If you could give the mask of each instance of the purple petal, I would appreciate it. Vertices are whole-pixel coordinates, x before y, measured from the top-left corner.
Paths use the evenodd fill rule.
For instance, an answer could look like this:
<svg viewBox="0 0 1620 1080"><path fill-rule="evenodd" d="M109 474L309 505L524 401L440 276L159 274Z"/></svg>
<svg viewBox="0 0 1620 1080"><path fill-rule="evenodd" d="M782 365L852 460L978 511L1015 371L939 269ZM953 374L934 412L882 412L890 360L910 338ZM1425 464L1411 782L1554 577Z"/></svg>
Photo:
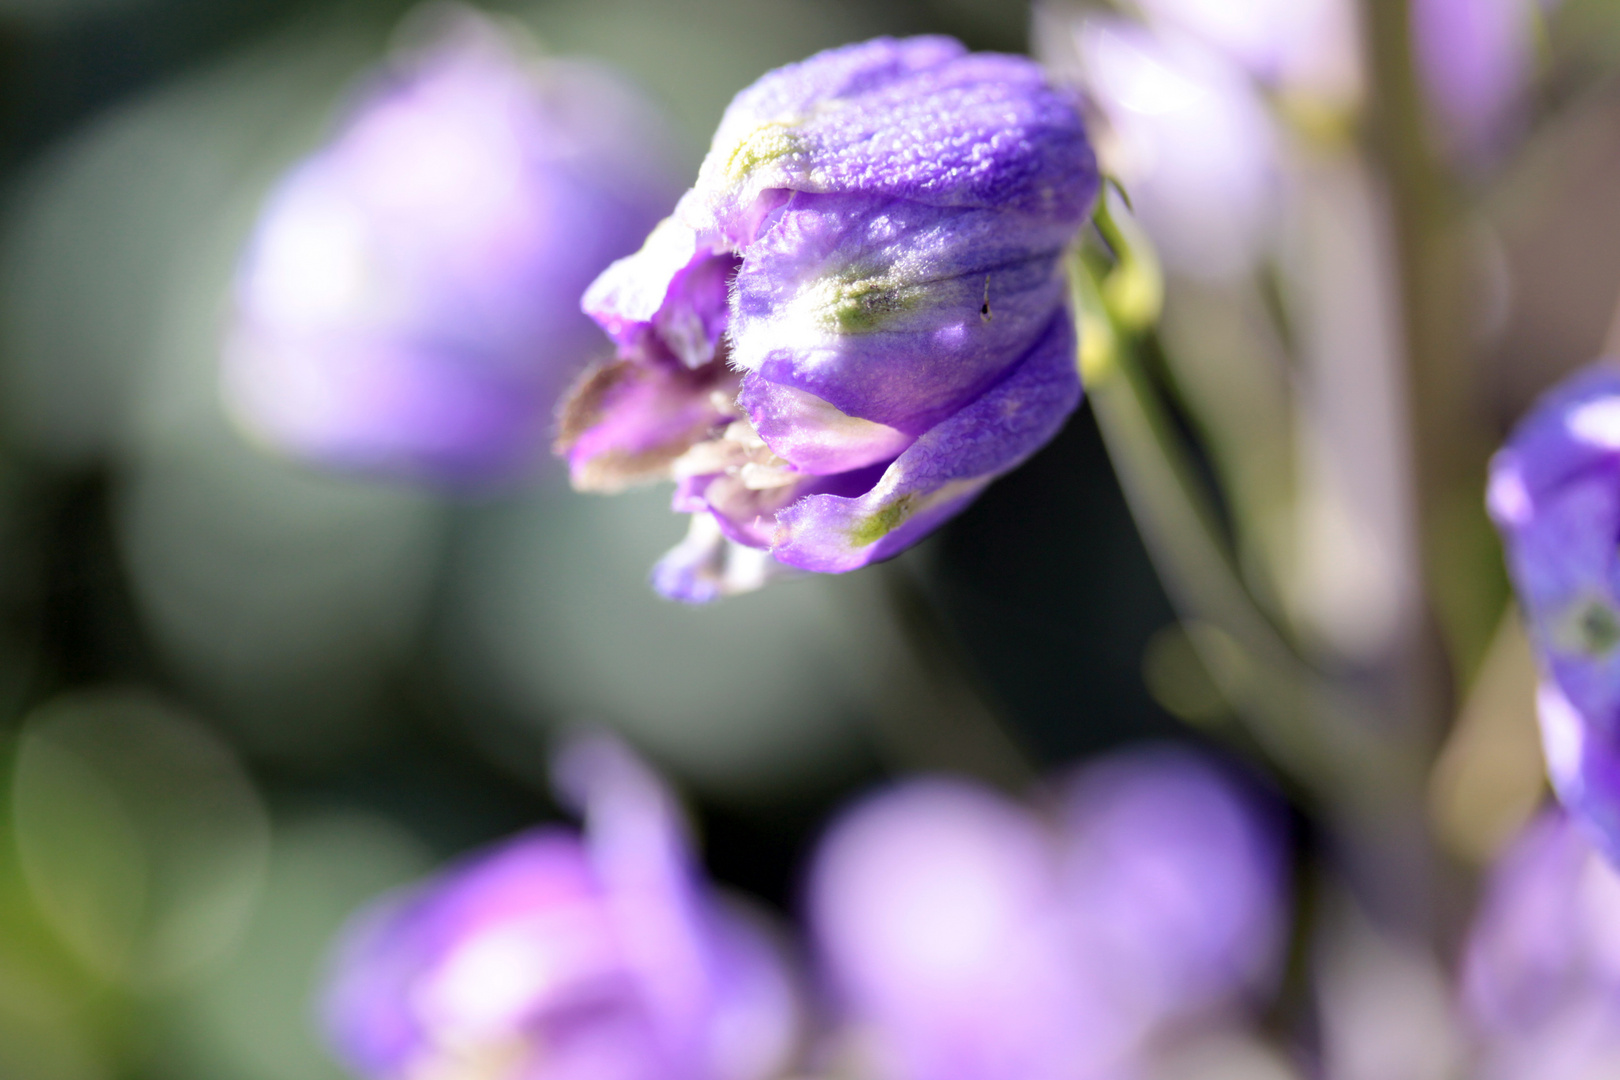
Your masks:
<svg viewBox="0 0 1620 1080"><path fill-rule="evenodd" d="M874 487L858 497L819 493L800 500L778 514L782 536L772 553L784 564L825 572L847 571L896 554L966 506L990 480L1012 468L1053 437L1080 400L1081 388L1076 368L1074 331L1068 313L1060 310L1028 355L1003 381L923 435L888 467Z"/></svg>
<svg viewBox="0 0 1620 1080"><path fill-rule="evenodd" d="M233 412L250 430L282 450L337 467L454 483L507 478L535 464L553 399L589 356L593 330L574 304L580 290L604 263L628 250L669 196L646 108L611 77L580 64L522 62L492 25L461 13L438 42L420 55L401 57L367 89L330 143L287 175L270 195L238 271L225 388Z"/></svg>
<svg viewBox="0 0 1620 1080"><path fill-rule="evenodd" d="M636 483L669 477L672 462L731 418L723 403L735 394L736 378L716 362L696 371L671 365L653 366L623 360L589 371L574 388L561 408L557 449L567 457L574 486L581 490L617 491Z"/></svg>
<svg viewBox="0 0 1620 1080"><path fill-rule="evenodd" d="M1492 461L1488 503L1506 542L1509 569L1539 653L1564 696L1586 721L1613 738L1620 738L1620 554L1615 545L1620 533L1620 371L1599 365L1566 382L1543 399L1515 431L1509 443Z"/></svg>
<svg viewBox="0 0 1620 1080"><path fill-rule="evenodd" d="M585 805L587 839L556 829L536 830L458 864L356 920L336 958L324 1005L332 1040L351 1067L375 1080L404 1080L429 1075L484 1075L488 1068L534 1080L768 1080L786 1068L798 1031L799 1005L782 957L756 919L717 899L699 878L674 801L652 773L616 743L599 738L574 745L559 763L559 783Z"/></svg>
<svg viewBox="0 0 1620 1080"><path fill-rule="evenodd" d="M1468 944L1463 967L1464 1000L1477 1024L1495 1031L1532 1028L1546 1021L1573 997L1580 994L1588 973L1599 974L1590 942L1581 940L1592 931L1589 913L1583 909L1581 884L1596 856L1584 833L1561 811L1553 808L1532 821L1493 868Z"/></svg>
<svg viewBox="0 0 1620 1080"><path fill-rule="evenodd" d="M1237 996L1269 988L1278 973L1285 919L1285 869L1280 818L1199 757L1176 747L1163 745L1121 754L1085 769L1068 784L1063 799L1066 892L1076 910L1084 913L1080 930L1092 955L1089 962L1111 972L1116 1007L1147 1019L1192 1014Z"/></svg>
<svg viewBox="0 0 1620 1080"><path fill-rule="evenodd" d="M434 1024L478 1028L492 1019L526 1016L545 1007L549 999L566 1000L613 963L612 942L595 906L596 883L578 841L559 830L538 830L452 868L442 878L362 914L344 935L325 1000L326 1023L338 1050L362 1072L376 1077L404 1077L419 1060L436 1053ZM551 913L552 926L570 935L567 950L546 949L545 935L529 941L553 962L533 979L505 980L502 986L484 988L466 979L468 947L478 948L481 935L517 926L532 912ZM509 949L523 938L508 935L501 943Z"/></svg>
<svg viewBox="0 0 1620 1080"><path fill-rule="evenodd" d="M757 432L775 453L803 472L819 474L841 473L893 459L914 442L915 436L886 425L848 415L812 393L766 379L754 371L744 376L737 404L747 412Z"/></svg>
<svg viewBox="0 0 1620 1080"><path fill-rule="evenodd" d="M1006 208L979 210L946 209L868 195L822 196L795 194L747 253L738 275L732 322L732 362L770 381L812 393L844 413L918 435L990 384L1027 351L1062 304L1064 286L1059 258L1078 220L1019 214Z"/></svg>
<svg viewBox="0 0 1620 1080"><path fill-rule="evenodd" d="M270 327L240 324L227 346L222 374L225 397L241 426L271 446L290 447L339 469L368 473L404 473L452 485L471 485L489 477L514 474L541 457L549 438L549 402L555 392L551 376L510 369L500 359L455 343L332 331L301 335Z"/></svg>
<svg viewBox="0 0 1620 1080"><path fill-rule="evenodd" d="M1620 748L1611 735L1588 722L1572 705L1555 683L1547 681L1538 688L1537 707L1549 777L1558 796L1594 843L1620 866Z"/></svg>
<svg viewBox="0 0 1620 1080"><path fill-rule="evenodd" d="M1620 1042L1613 1002L1620 991L1620 955L1613 928L1620 923L1620 873L1593 848L1587 832L1562 812L1552 808L1526 827L1493 868L1466 945L1462 966L1462 1006L1476 1040L1475 1075L1493 1077L1593 1077L1611 1074Z"/></svg>
<svg viewBox="0 0 1620 1080"><path fill-rule="evenodd" d="M820 54L769 74L736 98L724 117L695 189L706 197L718 230L733 236L761 193L774 189L896 197L935 206L997 208L1080 220L1096 191L1096 167L1071 93L1051 87L1039 66L1023 58L993 54L965 54L959 44L942 38L881 39Z"/></svg>
<svg viewBox="0 0 1620 1080"><path fill-rule="evenodd" d="M783 568L765 551L738 543L725 535L713 514L694 511L687 537L663 556L653 569L651 580L654 589L667 598L693 604L709 603L722 597L755 590L771 578L779 575Z"/></svg>
<svg viewBox="0 0 1620 1080"><path fill-rule="evenodd" d="M1411 9L1413 42L1420 73L1437 112L1441 134L1458 152L1478 160L1497 149L1518 111L1522 109L1534 61L1536 0L1414 0Z"/></svg>
<svg viewBox="0 0 1620 1080"><path fill-rule="evenodd" d="M671 356L688 368L698 368L713 360L727 321L727 289L738 259L720 252L675 217L660 223L639 251L614 263L597 278L583 296L582 309L597 321L619 347L620 355L654 362Z"/></svg>
<svg viewBox="0 0 1620 1080"><path fill-rule="evenodd" d="M1088 17L1076 34L1083 79L1106 116L1119 149L1121 178L1131 194L1131 205L1169 266L1184 273L1218 279L1251 273L1266 254L1276 232L1276 209L1281 193L1278 135L1269 105L1246 76L1199 47L1174 37L1167 39L1122 18Z"/></svg>
<svg viewBox="0 0 1620 1080"><path fill-rule="evenodd" d="M936 1080L1052 1080L1096 1059L1108 1033L1099 1027L1065 937L1065 922L1049 835L1034 814L991 793L954 780L913 782L859 805L834 826L822 843L811 872L809 899L811 920L822 955L845 1009L889 1066L879 1073Z"/></svg>

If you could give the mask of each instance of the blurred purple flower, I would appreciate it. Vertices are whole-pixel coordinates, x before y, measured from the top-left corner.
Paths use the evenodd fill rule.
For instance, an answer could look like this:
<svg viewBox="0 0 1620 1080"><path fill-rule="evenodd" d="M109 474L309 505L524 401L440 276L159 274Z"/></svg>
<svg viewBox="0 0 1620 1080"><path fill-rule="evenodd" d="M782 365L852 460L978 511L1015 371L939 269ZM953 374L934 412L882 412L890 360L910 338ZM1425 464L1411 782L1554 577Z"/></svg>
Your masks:
<svg viewBox="0 0 1620 1080"><path fill-rule="evenodd" d="M1557 795L1612 856L1620 861L1620 551L1615 542L1620 533L1620 369L1605 364L1586 369L1551 391L1520 424L1491 463L1488 505L1505 542L1508 567L1544 673L1538 706L1549 773Z"/></svg>
<svg viewBox="0 0 1620 1080"><path fill-rule="evenodd" d="M1170 268L1204 278L1226 278L1252 271L1271 245L1280 191L1277 136L1271 116L1255 84L1228 59L1188 39L1154 34L1144 26L1120 18L1088 17L1073 25L1074 55L1056 66L1084 85L1109 123L1104 164L1130 191L1132 206Z"/></svg>
<svg viewBox="0 0 1620 1080"><path fill-rule="evenodd" d="M602 267L631 249L674 196L656 118L631 90L605 71L578 62L525 60L491 23L455 8L430 47L397 58L367 86L330 142L283 177L268 199L237 274L234 319L225 354L224 389L232 413L247 430L274 447L324 465L454 484L508 478L544 459L554 400L600 340L576 306L580 291Z"/></svg>
<svg viewBox="0 0 1620 1080"><path fill-rule="evenodd" d="M1462 976L1464 1012L1476 1038L1479 1080L1557 1080L1614 1075L1620 1068L1620 1016L1614 1005L1620 998L1620 874L1590 846L1586 832L1555 808L1534 821L1500 859L1491 876L1465 951Z"/></svg>
<svg viewBox="0 0 1620 1080"><path fill-rule="evenodd" d="M810 878L809 913L825 972L849 1025L865 1040L873 1075L889 1080L1035 1080L1118 1075L1172 1025L1206 1021L1266 986L1278 961L1283 914L1283 859L1274 822L1215 769L1182 750L1156 748L1116 755L1084 771L1062 789L1052 820L965 781L916 781L867 801L836 824L822 844Z"/></svg>
<svg viewBox="0 0 1620 1080"><path fill-rule="evenodd" d="M644 479L676 479L675 510L694 514L692 535L660 563L653 582L666 595L695 602L756 586L775 565L839 573L897 554L968 504L989 481L1015 466L1054 435L1080 398L1072 321L1066 310L1060 255L1077 234L1097 189L1097 173L1073 98L1047 84L1039 66L1011 55L970 54L950 38L881 39L827 52L769 74L738 95L726 112L695 185L637 254L612 266L586 292L585 306L618 345L619 359L580 382L564 410L560 444L579 488L611 491Z"/></svg>
<svg viewBox="0 0 1620 1080"><path fill-rule="evenodd" d="M1497 150L1523 110L1525 93L1533 70L1537 0L1412 0L1411 21L1415 59L1448 148L1466 160L1478 162Z"/></svg>
<svg viewBox="0 0 1620 1080"><path fill-rule="evenodd" d="M372 1080L763 1080L783 1073L796 1046L799 1012L794 986L773 941L747 913L723 902L701 883L671 799L655 779L615 742L578 744L562 762L561 781L586 805L586 838L560 828L539 828L454 865L429 881L379 903L353 920L335 957L324 1003L330 1039L347 1064Z"/></svg>
<svg viewBox="0 0 1620 1080"><path fill-rule="evenodd" d="M1308 94L1342 104L1351 103L1357 91L1357 11L1349 0L1139 0L1146 19L1165 32L1191 34L1243 67L1249 74L1271 86L1291 92Z"/></svg>

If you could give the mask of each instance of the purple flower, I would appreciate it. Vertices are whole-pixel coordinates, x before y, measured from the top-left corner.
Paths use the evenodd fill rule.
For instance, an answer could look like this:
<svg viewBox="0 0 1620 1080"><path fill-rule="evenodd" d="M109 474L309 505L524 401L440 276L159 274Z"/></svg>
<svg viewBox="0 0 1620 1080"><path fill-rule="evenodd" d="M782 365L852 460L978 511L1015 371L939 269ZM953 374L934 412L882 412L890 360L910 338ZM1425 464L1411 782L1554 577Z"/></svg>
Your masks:
<svg viewBox="0 0 1620 1080"><path fill-rule="evenodd" d="M1087 769L1062 788L1050 818L964 781L938 779L912 782L865 802L833 827L818 853L810 882L808 907L825 971L848 1025L865 1036L871 1074L889 1080L1034 1080L1115 1075L1171 1026L1208 1020L1266 984L1275 969L1282 915L1282 858L1273 824L1222 775L1186 752L1160 747L1116 756Z"/></svg>
<svg viewBox="0 0 1620 1080"><path fill-rule="evenodd" d="M563 761L562 780L586 803L587 837L559 828L539 828L469 858L407 892L386 899L354 919L335 958L324 1005L332 1043L351 1068L374 1080L475 1077L479 1080L763 1080L783 1072L796 1045L798 1014L795 990L773 942L746 913L724 903L700 882L669 796L646 770L613 742L582 743Z"/></svg>
<svg viewBox="0 0 1620 1080"><path fill-rule="evenodd" d="M1462 978L1464 1012L1477 1041L1478 1068L1471 1074L1485 1080L1544 1080L1612 1075L1620 1060L1620 1015L1613 1004L1620 999L1620 874L1589 845L1587 833L1561 811L1551 810L1533 822L1494 867L1465 951Z"/></svg>
<svg viewBox="0 0 1620 1080"><path fill-rule="evenodd" d="M1620 533L1620 369L1600 364L1574 376L1548 394L1521 423L1491 464L1488 504L1505 542L1509 570L1544 672L1538 703L1549 773L1558 796L1614 858L1620 861L1620 550L1615 542Z"/></svg>
<svg viewBox="0 0 1620 1080"><path fill-rule="evenodd" d="M1523 109L1525 92L1533 70L1537 0L1413 0L1411 11L1413 46L1419 71L1446 142L1457 155L1478 161L1496 150Z"/></svg>
<svg viewBox="0 0 1620 1080"><path fill-rule="evenodd" d="M1049 86L1037 65L1018 57L967 53L955 40L929 37L875 41L827 52L768 74L732 101L694 186L636 254L611 266L587 291L583 305L617 343L618 359L583 379L564 408L560 438L576 487L609 491L647 479L676 479L675 510L694 514L693 533L654 572L655 585L668 596L695 601L755 586L777 566L838 573L895 555L960 510L994 477L1011 469L1054 435L1080 398L1072 321L1065 307L1061 255L1078 233L1098 186L1095 166L1072 95Z"/></svg>
<svg viewBox="0 0 1620 1080"><path fill-rule="evenodd" d="M286 175L271 193L237 273L234 319L225 354L224 389L232 413L249 432L276 448L325 465L455 484L511 477L543 459L552 421L552 402L596 345L595 329L577 310L577 294L603 266L631 249L670 197L654 119L634 94L605 72L580 63L524 61L488 22L457 10L431 47L397 59L369 83L330 142Z"/></svg>
<svg viewBox="0 0 1620 1080"><path fill-rule="evenodd" d="M1226 58L1186 38L1152 34L1146 27L1121 18L1090 16L1072 26L1073 54L1058 64L1085 85L1109 124L1109 173L1119 177L1129 190L1133 207L1168 265L1176 271L1205 278L1229 278L1248 273L1270 252L1281 189L1278 136L1265 103L1253 81Z"/></svg>
<svg viewBox="0 0 1620 1080"><path fill-rule="evenodd" d="M1357 37L1356 10L1347 0L1142 0L1139 6L1150 21L1169 33L1183 32L1199 38L1266 83L1296 93L1303 92L1342 102L1355 97Z"/></svg>

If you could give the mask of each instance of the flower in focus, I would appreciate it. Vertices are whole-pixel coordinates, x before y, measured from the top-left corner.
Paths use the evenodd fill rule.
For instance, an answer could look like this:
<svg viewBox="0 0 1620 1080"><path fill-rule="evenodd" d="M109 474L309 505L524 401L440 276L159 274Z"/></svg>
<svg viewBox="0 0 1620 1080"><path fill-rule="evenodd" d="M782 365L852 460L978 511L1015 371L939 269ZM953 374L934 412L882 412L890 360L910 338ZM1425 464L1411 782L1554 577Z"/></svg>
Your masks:
<svg viewBox="0 0 1620 1080"><path fill-rule="evenodd" d="M1589 844L1587 835L1563 813L1553 809L1531 823L1495 866L1469 939L1463 964L1463 1007L1477 1042L1478 1070L1469 1074L1487 1080L1563 1080L1611 1076L1620 1071L1620 1018L1613 1005L1620 992L1620 873Z"/></svg>
<svg viewBox="0 0 1620 1080"><path fill-rule="evenodd" d="M653 584L666 595L695 602L755 587L778 566L839 573L891 556L917 541L1052 437L1080 399L1072 321L1065 307L1061 254L1077 234L1097 189L1095 166L1072 95L1049 86L1037 65L1012 55L970 54L947 37L878 40L826 52L766 75L731 102L695 184L637 254L610 267L588 290L583 305L617 343L618 359L581 380L563 410L559 442L577 488L610 491L650 478L676 480L675 510L693 514L691 534L656 567Z"/></svg>
<svg viewBox="0 0 1620 1080"><path fill-rule="evenodd" d="M365 88L332 140L286 175L271 193L237 272L233 323L225 352L224 392L232 413L248 431L272 446L323 465L455 484L511 477L543 458L556 397L595 346L595 329L577 310L577 295L603 266L631 249L671 197L655 119L635 94L602 69L565 61L530 62L491 24L465 11L453 11L431 45L397 58Z"/></svg>
<svg viewBox="0 0 1620 1080"><path fill-rule="evenodd" d="M809 907L826 977L874 1076L895 1080L1030 1080L1111 1075L1151 1053L1155 1039L1173 1029L1228 1021L1246 996L1264 989L1276 970L1283 916L1282 855L1273 822L1216 770L1184 751L1152 749L1115 756L1085 770L1062 788L1051 818L960 780L926 780L900 787L859 806L834 827L819 850L810 881Z"/></svg>
<svg viewBox="0 0 1620 1080"><path fill-rule="evenodd" d="M1620 369L1600 364L1581 372L1550 392L1520 424L1492 461L1487 503L1505 543L1509 570L1543 670L1538 709L1550 779L1562 803L1594 832L1594 839L1613 857L1620 860L1620 552L1614 539L1620 535Z"/></svg>
<svg viewBox="0 0 1620 1080"><path fill-rule="evenodd" d="M328 1030L339 1055L360 1074L378 1080L758 1080L781 1074L796 1046L798 1011L793 983L773 943L752 918L718 899L699 879L668 792L618 744L604 740L576 745L561 763L562 785L585 803L586 838L557 827L534 830L467 859L405 893L386 899L354 919L335 958L324 1005Z"/></svg>

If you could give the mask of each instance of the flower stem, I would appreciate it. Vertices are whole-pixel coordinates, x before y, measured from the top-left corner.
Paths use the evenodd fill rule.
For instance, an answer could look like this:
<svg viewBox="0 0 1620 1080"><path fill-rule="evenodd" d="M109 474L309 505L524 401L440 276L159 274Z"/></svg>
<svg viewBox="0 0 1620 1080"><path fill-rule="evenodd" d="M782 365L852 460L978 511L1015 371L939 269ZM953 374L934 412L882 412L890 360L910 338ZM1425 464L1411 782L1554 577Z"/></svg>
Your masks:
<svg viewBox="0 0 1620 1080"><path fill-rule="evenodd" d="M1095 416L1134 517L1166 587L1180 611L1196 625L1190 639L1225 696L1263 748L1296 782L1335 802L1362 802L1406 770L1399 764L1407 758L1377 734L1378 725L1366 722L1366 708L1316 673L1296 653L1247 592L1219 526L1211 498L1199 482L1189 456L1139 361L1138 342L1115 330L1107 362L1088 360L1088 391ZM1069 267L1081 326L1095 325L1102 296L1089 269L1077 255Z"/></svg>

